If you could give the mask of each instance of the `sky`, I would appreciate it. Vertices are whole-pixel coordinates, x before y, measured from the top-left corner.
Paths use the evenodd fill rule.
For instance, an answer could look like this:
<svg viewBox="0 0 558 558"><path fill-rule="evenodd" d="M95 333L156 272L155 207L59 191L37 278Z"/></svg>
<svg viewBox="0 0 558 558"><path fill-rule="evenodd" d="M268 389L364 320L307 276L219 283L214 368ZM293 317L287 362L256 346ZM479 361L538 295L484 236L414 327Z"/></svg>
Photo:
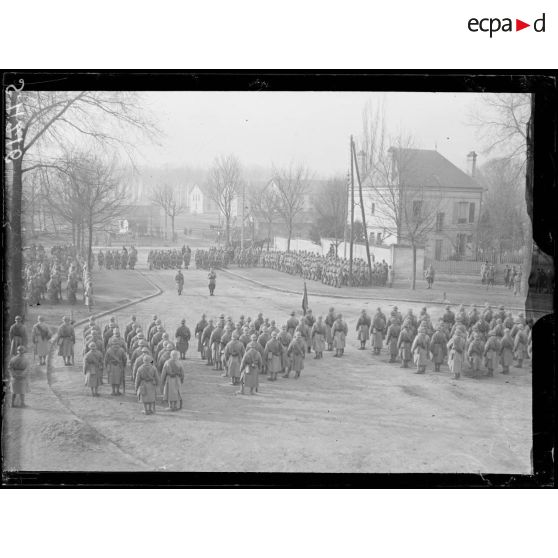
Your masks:
<svg viewBox="0 0 558 558"><path fill-rule="evenodd" d="M352 133L356 140L362 131L362 111L368 101L383 105L389 133L395 136L401 133L413 136L413 145L418 148L435 149L459 167L466 169L466 154L475 149L479 154L478 165L483 164L482 149L474 127L467 124L469 112L479 100L479 94L464 93L285 92L145 92L144 98L145 105L153 114L164 134L160 141L161 146L139 145L144 165L159 167L186 165L196 167L209 166L217 155L234 153L244 165L268 167L304 163L318 176L324 178L336 174L346 174L349 163L349 138Z"/></svg>

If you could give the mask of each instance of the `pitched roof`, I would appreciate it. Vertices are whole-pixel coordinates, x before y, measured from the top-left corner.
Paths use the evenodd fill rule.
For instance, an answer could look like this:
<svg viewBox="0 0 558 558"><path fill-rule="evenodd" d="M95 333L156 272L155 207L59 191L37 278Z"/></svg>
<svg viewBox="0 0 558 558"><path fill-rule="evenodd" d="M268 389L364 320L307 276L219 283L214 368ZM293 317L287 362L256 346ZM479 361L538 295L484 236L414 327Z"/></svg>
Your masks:
<svg viewBox="0 0 558 558"><path fill-rule="evenodd" d="M454 188L481 189L478 183L470 176L464 172L435 150L397 148L391 147L390 151L397 163L401 184L413 187Z"/></svg>

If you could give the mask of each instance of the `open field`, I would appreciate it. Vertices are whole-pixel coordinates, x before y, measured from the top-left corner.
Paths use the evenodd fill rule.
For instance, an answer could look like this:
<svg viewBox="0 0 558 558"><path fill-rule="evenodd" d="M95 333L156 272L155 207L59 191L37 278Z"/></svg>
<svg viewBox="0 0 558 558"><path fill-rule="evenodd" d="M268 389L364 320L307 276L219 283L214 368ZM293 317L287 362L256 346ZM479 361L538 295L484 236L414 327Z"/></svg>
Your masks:
<svg viewBox="0 0 558 558"><path fill-rule="evenodd" d="M185 363L184 407L180 413L171 413L159 406L157 415L144 416L130 385L125 397L111 398L106 384L101 389L101 398L91 398L83 384L81 368L81 346L76 346L76 367L63 367L55 355L49 388L44 371L35 373L27 409L6 409L7 466L15 470L116 470L330 472L413 472L530 473L531 438L531 368L512 368L509 377L498 374L493 378L451 380L447 365L437 374L430 367L423 377L389 362L385 351L379 357L357 349L355 322L361 308L390 310L393 300L334 299L310 295L310 306L315 314L325 314L330 306L343 313L351 331L345 357L336 360L327 352L321 362L308 358L300 380L278 378L276 383L261 381L259 395L235 396L236 388L200 360L192 345ZM187 270L184 295L178 298L174 286L174 272L141 270L163 289L163 294L115 314L120 324L127 323L132 312L145 324L156 312L172 334L183 316L192 330L203 312L214 318L222 312L235 318L242 314L255 318L259 311L283 324L292 309L300 311L301 295L271 290L231 274L219 272L215 297L208 297L205 270ZM114 304L140 295L130 285L131 273L106 271L98 281L100 289L118 284ZM258 280L274 281L287 290L297 279L287 275L263 276L270 272L258 269ZM474 293L456 291L453 297L484 304L484 293L473 300ZM436 318L443 307L427 302L430 314ZM399 308L420 311L421 303L402 303ZM308 283L310 293L320 284ZM333 289L336 293L349 294L342 289ZM397 289L388 294L402 296ZM243 274L257 275L246 269ZM513 296L505 301L513 304Z"/></svg>

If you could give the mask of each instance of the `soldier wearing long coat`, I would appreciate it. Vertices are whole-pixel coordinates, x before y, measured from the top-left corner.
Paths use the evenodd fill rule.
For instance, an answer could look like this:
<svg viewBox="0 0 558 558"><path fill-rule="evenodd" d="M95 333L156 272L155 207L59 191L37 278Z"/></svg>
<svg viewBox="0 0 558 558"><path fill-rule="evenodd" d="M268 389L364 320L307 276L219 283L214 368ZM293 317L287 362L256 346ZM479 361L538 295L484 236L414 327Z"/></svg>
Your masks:
<svg viewBox="0 0 558 558"><path fill-rule="evenodd" d="M244 394L244 389L249 387L251 396L254 391L258 392L259 382L259 376L262 366L262 357L257 347L258 343L256 341L252 341L248 344L246 352L243 357L240 365L241 373L241 390L237 393Z"/></svg>
<svg viewBox="0 0 558 558"><path fill-rule="evenodd" d="M108 381L111 385L112 389L111 395L121 395L120 386L123 381L127 359L126 351L113 339L109 344L104 359L104 367L107 372Z"/></svg>
<svg viewBox="0 0 558 558"><path fill-rule="evenodd" d="M287 330L288 334L292 337L294 337L295 330L299 324L299 321L296 319L294 310L291 312L291 316L287 321Z"/></svg>
<svg viewBox="0 0 558 558"><path fill-rule="evenodd" d="M157 391L157 387L161 381L157 370L152 363L152 358L148 355L143 356L143 364L138 368L135 382L135 386L138 398L144 405L144 413L147 415L155 413L155 406Z"/></svg>
<svg viewBox="0 0 558 558"><path fill-rule="evenodd" d="M365 349L366 342L369 338L369 334L371 323L371 319L366 313L366 309L363 309L357 321L356 328L358 335L357 337L360 342L360 351Z"/></svg>
<svg viewBox="0 0 558 558"><path fill-rule="evenodd" d="M244 344L240 341L238 333L236 331L232 333L232 338L226 345L224 349L224 359L226 362L228 373L231 379L231 384L236 385L240 382L241 374L241 362L245 352Z"/></svg>
<svg viewBox="0 0 558 558"><path fill-rule="evenodd" d="M481 338L480 333L477 332L473 334L473 339L469 345L467 350L467 354L472 369L474 373L478 373L482 362L482 358L484 353L484 344Z"/></svg>
<svg viewBox="0 0 558 558"><path fill-rule="evenodd" d="M302 337L300 331L295 333L295 338L291 342L288 348L287 353L291 359L291 366L295 373L295 379L299 379L300 374L304 367L304 361L306 353L306 343ZM282 376L285 377L289 377L290 371Z"/></svg>
<svg viewBox="0 0 558 558"><path fill-rule="evenodd" d="M390 319L390 324L387 330L386 337L386 344L389 350L390 358L389 362L391 363L396 362L398 351L397 343L401 330L399 319L395 317Z"/></svg>
<svg viewBox="0 0 558 558"><path fill-rule="evenodd" d="M485 345L484 353L486 365L488 369L488 376L493 376L494 371L498 368L500 353L500 343L498 338L492 330L488 334L488 339Z"/></svg>
<svg viewBox="0 0 558 558"><path fill-rule="evenodd" d="M189 342L191 335L189 328L185 324L185 319L182 319L180 327L176 331L175 335L176 343L176 349L180 355L180 359L183 360L186 358L186 353L189 347Z"/></svg>
<svg viewBox="0 0 558 558"><path fill-rule="evenodd" d="M325 348L325 338L326 330L325 325L323 321L322 316L319 316L317 322L313 326L311 332L312 346L314 350L315 354L315 359L319 359L323 358L323 352Z"/></svg>
<svg viewBox="0 0 558 558"><path fill-rule="evenodd" d="M21 345L16 349L16 355L11 358L8 364L8 369L11 379L10 387L12 393L11 402L11 406L15 407L16 398L19 397L21 407L25 407L25 394L29 393L30 389L28 375L28 361L24 355L25 347Z"/></svg>
<svg viewBox="0 0 558 558"><path fill-rule="evenodd" d="M206 365L212 365L213 361L211 348L210 341L212 333L214 329L213 321L211 318L202 332L201 336L202 354L202 358L207 359Z"/></svg>
<svg viewBox="0 0 558 558"><path fill-rule="evenodd" d="M17 350L19 346L27 346L27 334L26 329L22 322L22 318L19 316L15 316L15 322L10 328L9 332L10 350L10 354L14 356L18 354L18 350Z"/></svg>
<svg viewBox="0 0 558 558"><path fill-rule="evenodd" d="M332 333L334 341L334 347L336 352L335 357L340 357L344 354L344 350L346 342L346 336L348 332L347 324L343 321L341 313L337 317L332 329Z"/></svg>
<svg viewBox="0 0 558 558"><path fill-rule="evenodd" d="M514 339L514 356L518 363L516 367L520 368L522 367L523 361L527 356L527 342L528 344L527 336L524 330L524 325L520 324L517 332Z"/></svg>
<svg viewBox="0 0 558 558"><path fill-rule="evenodd" d="M445 335L442 331L441 325L436 325L436 331L434 332L430 341L430 351L432 354L432 358L434 365L435 371L439 373L441 365L442 365L447 354L447 339Z"/></svg>
<svg viewBox="0 0 558 558"><path fill-rule="evenodd" d="M414 357L414 361L417 368L416 374L424 374L428 360L430 345L430 340L425 327L421 326L417 335L413 341L411 348L411 352Z"/></svg>
<svg viewBox="0 0 558 558"><path fill-rule="evenodd" d="M45 325L43 316L39 316L37 323L33 326L32 333L32 339L35 349L35 353L39 358L39 365L45 365L50 346L49 342L51 335L49 328Z"/></svg>
<svg viewBox="0 0 558 558"><path fill-rule="evenodd" d="M511 337L509 328L505 328L503 337L501 338L500 345L500 355L501 363L503 370L502 374L509 374L509 368L513 363L513 357L514 341Z"/></svg>
<svg viewBox="0 0 558 558"><path fill-rule="evenodd" d="M178 410L178 403L182 408L182 396L181 389L184 379L184 372L178 360L179 356L179 351L172 351L170 354L170 358L165 362L162 368L161 379L161 384L163 387L163 397L168 403L170 410L174 411Z"/></svg>
<svg viewBox="0 0 558 558"><path fill-rule="evenodd" d="M198 339L197 351L201 354L202 358L204 358L202 352L202 334L205 328L208 324L205 314L202 314L201 320L196 324L194 336Z"/></svg>
<svg viewBox="0 0 558 558"><path fill-rule="evenodd" d="M103 355L98 349L96 343L92 342L88 344L88 350L84 356L83 365L83 372L85 376L85 385L91 389L91 396L99 396L98 388L101 384L103 372Z"/></svg>
<svg viewBox="0 0 558 558"><path fill-rule="evenodd" d="M268 374L268 381L274 381L277 379L277 374L282 371L283 367L282 352L282 347L276 332L273 332L269 340L265 346L263 356L263 362L265 363Z"/></svg>
<svg viewBox="0 0 558 558"><path fill-rule="evenodd" d="M465 357L466 340L462 335L461 330L457 330L447 344L448 353L449 355L448 360L448 364L452 373L453 373L455 379L459 379L462 371Z"/></svg>
<svg viewBox="0 0 558 558"><path fill-rule="evenodd" d="M335 321L335 312L334 308L330 308L326 317L324 321L326 328L326 340L328 351L333 351L333 338L332 331L333 325Z"/></svg>
<svg viewBox="0 0 558 558"><path fill-rule="evenodd" d="M63 317L63 324L59 327L57 335L59 349L58 354L63 357L65 365L70 366L74 355L75 333L73 326L70 323L70 317Z"/></svg>
<svg viewBox="0 0 558 558"><path fill-rule="evenodd" d="M379 354L383 346L383 340L385 332L386 324L386 320L384 315L379 308L377 312L374 316L372 320L372 343L374 354Z"/></svg>

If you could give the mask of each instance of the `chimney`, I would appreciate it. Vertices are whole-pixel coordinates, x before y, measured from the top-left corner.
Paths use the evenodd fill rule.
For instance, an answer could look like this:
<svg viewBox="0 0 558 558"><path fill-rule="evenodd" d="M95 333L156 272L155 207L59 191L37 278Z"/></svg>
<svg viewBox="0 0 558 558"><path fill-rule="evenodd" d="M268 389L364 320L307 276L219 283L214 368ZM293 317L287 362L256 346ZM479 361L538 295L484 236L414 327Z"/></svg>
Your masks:
<svg viewBox="0 0 558 558"><path fill-rule="evenodd" d="M474 150L470 152L469 152L467 156L468 169L470 176L474 179L476 176L476 163L477 155L475 151Z"/></svg>

